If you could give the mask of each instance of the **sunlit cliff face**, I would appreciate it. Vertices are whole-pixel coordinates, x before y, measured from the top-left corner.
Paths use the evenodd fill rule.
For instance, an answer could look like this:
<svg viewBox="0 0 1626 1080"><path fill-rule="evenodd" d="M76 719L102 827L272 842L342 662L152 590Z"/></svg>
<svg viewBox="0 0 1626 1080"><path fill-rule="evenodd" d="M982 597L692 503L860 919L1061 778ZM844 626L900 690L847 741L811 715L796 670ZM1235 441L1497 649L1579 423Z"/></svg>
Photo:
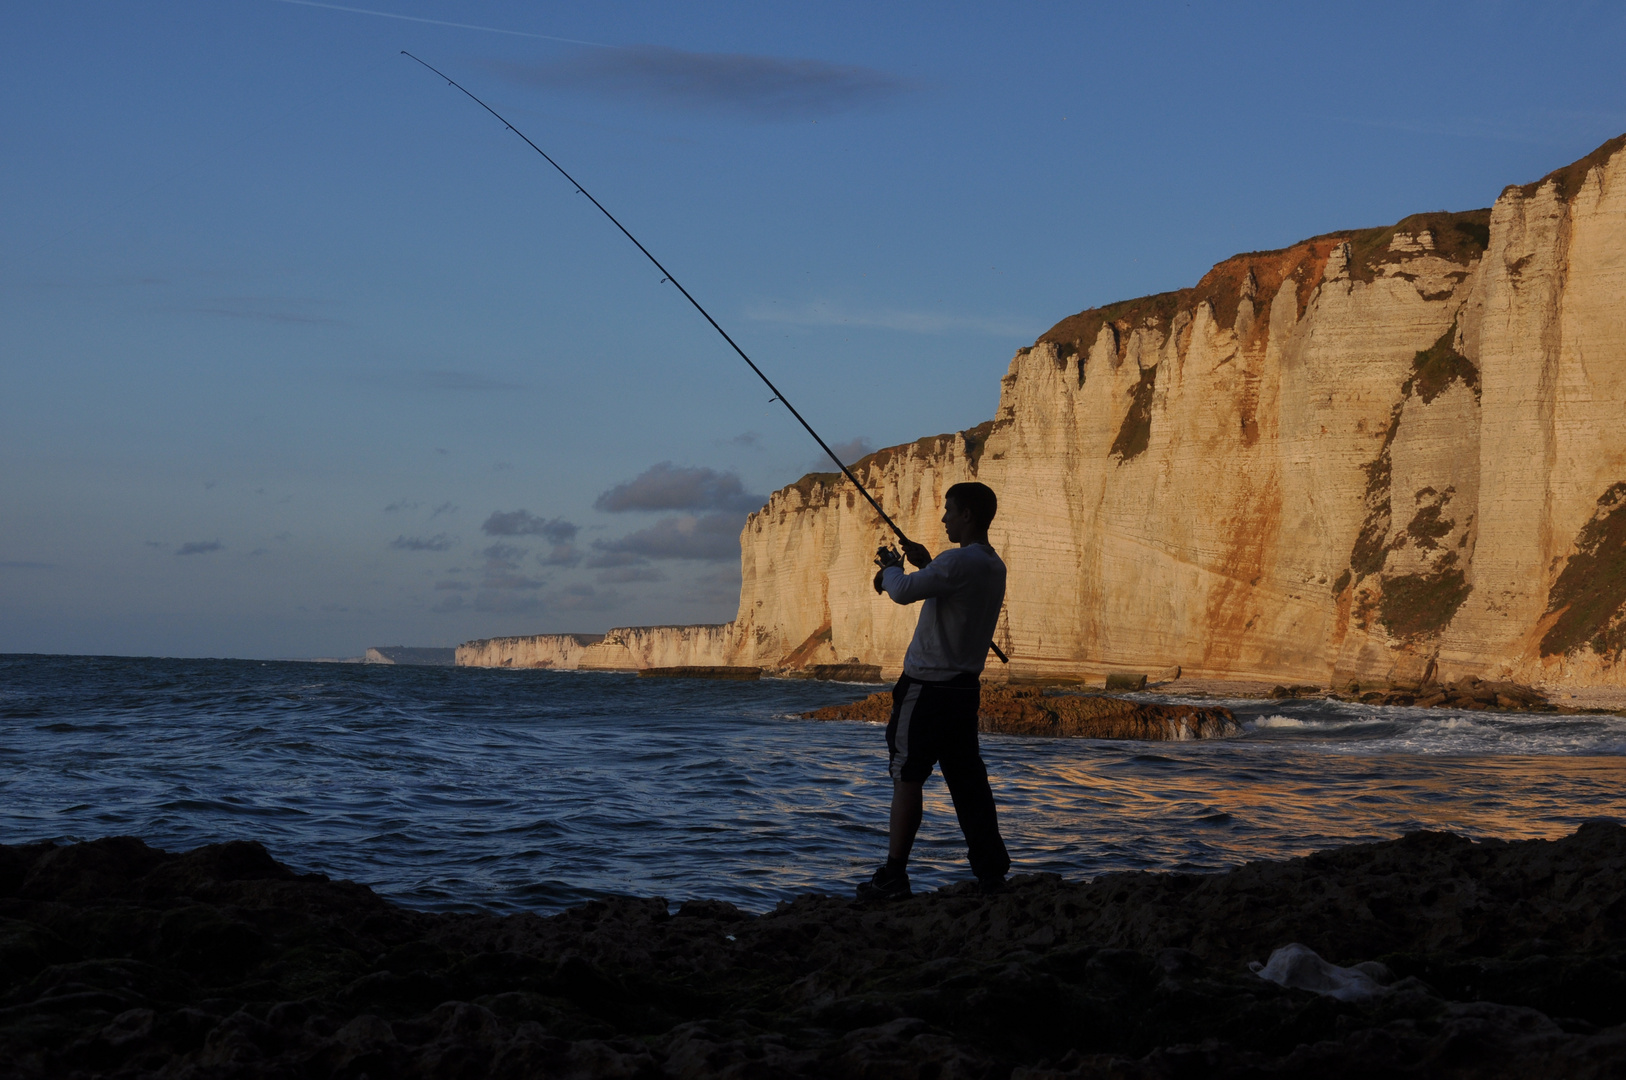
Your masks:
<svg viewBox="0 0 1626 1080"><path fill-rule="evenodd" d="M907 530L920 531L948 485L974 477L998 492L1002 510L989 535L1011 570L999 640L1017 673L1062 675L1123 668L1331 683L1480 676L1626 685L1626 548L1612 546L1626 473L1626 338L1617 331L1626 315L1626 136L1535 185L1508 189L1490 210L1417 215L1388 228L1336 234L1221 262L1193 288L1072 315L1012 359L991 424L878 452L853 469ZM773 496L741 534L744 584L732 655L769 666L822 633L831 659L853 656L896 669L913 621L866 601L864 559L880 528L841 478L813 475Z"/></svg>
<svg viewBox="0 0 1626 1080"><path fill-rule="evenodd" d="M1125 669L1328 684L1484 677L1573 685L1626 685L1626 478L1626 262L1626 135L1537 183L1505 191L1490 210L1415 215L1387 228L1325 235L1278 251L1241 254L1214 267L1195 287L1086 311L1062 321L1011 360L992 422L876 452L850 468L910 536L937 536L944 492L957 481L980 480L998 493L1001 510L988 535L1009 566L1006 606L995 639L1013 661L996 674L1078 676ZM863 662L897 673L915 624L914 610L877 602L868 584L885 526L840 474L812 474L772 495L741 531L742 589L737 618L725 627L615 631L618 663L792 665Z"/></svg>

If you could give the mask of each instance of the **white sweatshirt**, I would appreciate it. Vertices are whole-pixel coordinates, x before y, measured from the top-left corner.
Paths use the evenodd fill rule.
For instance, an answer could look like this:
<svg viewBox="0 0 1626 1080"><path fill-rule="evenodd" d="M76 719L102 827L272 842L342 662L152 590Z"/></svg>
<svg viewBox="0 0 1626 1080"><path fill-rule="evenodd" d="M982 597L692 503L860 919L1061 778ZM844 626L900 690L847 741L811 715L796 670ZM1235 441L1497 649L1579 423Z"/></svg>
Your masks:
<svg viewBox="0 0 1626 1080"><path fill-rule="evenodd" d="M908 574L899 566L886 567L881 581L886 592L898 605L924 601L914 636L905 658L904 673L913 678L929 681L944 681L964 673L982 672L1002 606L1006 583L1006 566L990 546L977 544L943 550L924 569Z"/></svg>

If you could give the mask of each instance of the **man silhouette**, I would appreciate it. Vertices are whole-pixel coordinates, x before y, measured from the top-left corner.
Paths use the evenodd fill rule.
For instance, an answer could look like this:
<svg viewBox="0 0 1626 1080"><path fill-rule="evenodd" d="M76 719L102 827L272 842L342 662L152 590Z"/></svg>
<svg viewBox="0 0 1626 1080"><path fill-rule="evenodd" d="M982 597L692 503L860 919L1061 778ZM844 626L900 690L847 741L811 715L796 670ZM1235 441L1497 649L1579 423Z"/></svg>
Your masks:
<svg viewBox="0 0 1626 1080"><path fill-rule="evenodd" d="M877 552L874 587L901 605L924 600L901 676L893 690L893 707L886 733L893 790L890 817L888 858L870 880L857 886L860 900L904 899L912 895L906 864L923 816L923 783L939 763L968 846L970 864L984 895L1003 891L1010 860L998 828L996 809L977 738L980 679L1004 598L1007 568L989 544L987 530L997 511L997 497L985 484L970 482L953 485L945 494L943 521L949 542L959 545L933 557L922 545L906 542L904 553L918 571L906 574L901 555L886 545Z"/></svg>

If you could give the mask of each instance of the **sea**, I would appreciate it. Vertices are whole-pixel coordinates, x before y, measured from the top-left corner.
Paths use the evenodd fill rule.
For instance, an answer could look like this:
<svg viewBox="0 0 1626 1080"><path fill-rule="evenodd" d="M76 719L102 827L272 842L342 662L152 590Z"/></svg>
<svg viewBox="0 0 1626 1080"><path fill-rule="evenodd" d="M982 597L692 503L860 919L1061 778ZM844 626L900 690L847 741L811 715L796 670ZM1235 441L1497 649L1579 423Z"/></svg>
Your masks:
<svg viewBox="0 0 1626 1080"><path fill-rule="evenodd" d="M883 687L770 679L754 682L641 679L628 674L227 660L0 655L0 843L67 842L129 834L172 852L226 840L253 839L294 869L362 882L396 902L421 909L548 913L612 894L725 900L755 912L805 893L848 894L883 859L890 784L881 725L803 720L799 714ZM1238 737L1182 743L982 736L1014 873L1048 872L1079 880L1125 869L1204 872L1428 829L1476 837L1559 838L1590 818L1626 819L1626 718L1462 712L1305 700L1225 702L1244 725ZM910 869L917 892L969 879L962 840L941 778L927 782L926 819Z"/></svg>

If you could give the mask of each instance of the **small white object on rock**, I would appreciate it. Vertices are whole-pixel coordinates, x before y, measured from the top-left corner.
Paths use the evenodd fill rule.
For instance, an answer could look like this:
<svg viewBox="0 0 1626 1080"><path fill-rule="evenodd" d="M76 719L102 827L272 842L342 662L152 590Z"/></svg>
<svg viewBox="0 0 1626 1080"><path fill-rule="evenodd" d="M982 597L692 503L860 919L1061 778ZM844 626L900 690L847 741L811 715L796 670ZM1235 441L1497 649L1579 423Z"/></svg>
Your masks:
<svg viewBox="0 0 1626 1080"><path fill-rule="evenodd" d="M1354 1002L1366 1001L1386 994L1389 990L1374 977L1388 972L1379 964L1368 962L1352 969L1330 964L1304 944L1293 943L1273 951L1266 963L1251 962L1248 967L1261 978L1289 988L1307 990L1343 1001Z"/></svg>

